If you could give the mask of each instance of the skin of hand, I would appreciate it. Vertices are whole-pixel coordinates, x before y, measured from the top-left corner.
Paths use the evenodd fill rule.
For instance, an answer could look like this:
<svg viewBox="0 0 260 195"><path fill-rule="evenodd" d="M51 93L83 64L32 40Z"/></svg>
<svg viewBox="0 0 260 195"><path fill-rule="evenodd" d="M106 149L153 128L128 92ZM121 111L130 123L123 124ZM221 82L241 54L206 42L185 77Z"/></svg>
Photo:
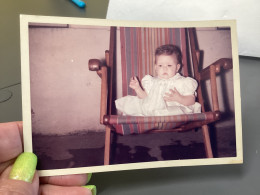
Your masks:
<svg viewBox="0 0 260 195"><path fill-rule="evenodd" d="M132 77L130 81L129 87L135 90L136 93L138 97L142 99L146 97L147 95L147 94L141 87L137 78L136 77Z"/></svg>
<svg viewBox="0 0 260 195"><path fill-rule="evenodd" d="M129 87L135 90L141 88L141 87L137 78L136 77L132 77L130 80L130 82Z"/></svg>
<svg viewBox="0 0 260 195"><path fill-rule="evenodd" d="M186 96L181 95L175 87L174 89L170 89L170 93L165 93L164 100L167 102L175 101L185 106L189 106L194 104L195 103L195 99L194 95L190 95Z"/></svg>
<svg viewBox="0 0 260 195"><path fill-rule="evenodd" d="M21 153L23 152L22 131L23 127L22 122L11 122L7 123L0 123L0 194L18 194L23 195L46 194L55 194L59 195L60 194L64 195L69 193L70 194L81 194L92 195L91 190L83 187L89 180L90 175L85 174L71 175L59 176L43 177L39 178L37 171L33 170L32 181L26 181L22 179L11 177L12 174L23 175L24 173L19 168L18 159L26 153ZM26 167L27 161L23 161L22 167ZM32 153L28 153L36 156ZM36 168L36 162L35 165ZM31 172L31 170L28 171Z"/></svg>

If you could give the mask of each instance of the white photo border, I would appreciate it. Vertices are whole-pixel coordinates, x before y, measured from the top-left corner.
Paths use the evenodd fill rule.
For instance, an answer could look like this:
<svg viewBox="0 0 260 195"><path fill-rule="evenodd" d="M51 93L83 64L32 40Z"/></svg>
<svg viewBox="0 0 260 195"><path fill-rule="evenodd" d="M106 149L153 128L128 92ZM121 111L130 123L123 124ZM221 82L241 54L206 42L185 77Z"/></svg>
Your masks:
<svg viewBox="0 0 260 195"><path fill-rule="evenodd" d="M69 17L38 16L28 15L20 15L20 29L21 51L22 96L23 115L24 143L24 152L33 152L32 141L31 111L30 82L29 53L29 23L70 24L81 25L104 26L116 26L139 27L158 27L156 28L165 27L176 28L199 27L217 27L221 26L230 27L231 31L232 56L233 62L233 70L234 94L235 116L236 138L236 157L217 158L205 159L177 160L173 160L150 162L134 163L111 165L95 166L89 167L73 168L46 170L39 170L38 172L40 176L47 176L73 174L101 172L125 170L142 169L164 167L192 166L207 165L234 164L239 164L243 163L242 132L241 102L239 69L238 46L236 24L235 20L212 21L172 22L122 21L118 21L102 19L75 18Z"/></svg>

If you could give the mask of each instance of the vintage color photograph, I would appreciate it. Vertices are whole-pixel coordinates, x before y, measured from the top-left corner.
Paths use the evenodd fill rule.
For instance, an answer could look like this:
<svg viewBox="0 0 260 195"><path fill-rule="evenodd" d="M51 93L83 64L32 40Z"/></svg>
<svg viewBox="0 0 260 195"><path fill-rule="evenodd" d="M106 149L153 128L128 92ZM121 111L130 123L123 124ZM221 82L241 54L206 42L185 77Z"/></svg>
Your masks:
<svg viewBox="0 0 260 195"><path fill-rule="evenodd" d="M27 130L24 136L25 144L25 151L33 151L38 157L38 169L40 175L60 175L70 173L98 172L133 169L178 166L242 163L242 136L239 71L235 22L231 21L165 23L147 22L124 22L93 19L86 19L51 17L21 16L21 34L23 97L23 110L24 124Z"/></svg>

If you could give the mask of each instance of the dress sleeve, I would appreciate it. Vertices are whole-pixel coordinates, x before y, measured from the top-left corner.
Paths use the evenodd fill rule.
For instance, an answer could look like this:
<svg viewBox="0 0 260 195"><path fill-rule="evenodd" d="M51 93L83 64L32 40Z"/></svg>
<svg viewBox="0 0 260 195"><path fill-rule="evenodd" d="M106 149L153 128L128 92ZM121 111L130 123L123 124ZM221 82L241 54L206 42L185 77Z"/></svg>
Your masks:
<svg viewBox="0 0 260 195"><path fill-rule="evenodd" d="M182 95L195 95L196 97L197 93L196 92L198 85L197 81L195 79L188 77L186 77L183 81Z"/></svg>
<svg viewBox="0 0 260 195"><path fill-rule="evenodd" d="M151 75L147 75L145 76L144 76L141 82L142 86L147 93L149 93L152 86L153 78Z"/></svg>

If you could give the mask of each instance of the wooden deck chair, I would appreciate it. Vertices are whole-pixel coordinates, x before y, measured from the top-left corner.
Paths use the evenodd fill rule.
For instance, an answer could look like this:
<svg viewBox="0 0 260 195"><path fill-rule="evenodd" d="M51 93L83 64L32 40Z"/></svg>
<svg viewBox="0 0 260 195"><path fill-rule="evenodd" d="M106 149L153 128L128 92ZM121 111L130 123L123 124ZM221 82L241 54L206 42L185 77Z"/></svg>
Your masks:
<svg viewBox="0 0 260 195"><path fill-rule="evenodd" d="M195 128L201 127L203 133L206 156L209 158L213 157L210 139L209 130L207 124L212 123L220 119L220 115L217 92L217 86L216 77L222 70L232 68L232 59L221 59L199 71L200 56L200 52L197 48L196 32L194 28L166 29L168 28L148 28L120 27L121 54L123 95L131 94L133 90L128 87L130 77L137 75L140 79L146 74L153 74L153 69L154 65L153 58L153 54L157 46L165 44L174 44L179 46L183 55L183 63L182 72L183 76L190 76L197 80L198 84L197 95L197 100L202 106L202 113L170 116L161 116L141 117L117 115L114 110L115 92L115 86L116 82L115 75L116 64L118 63L115 58L116 52L116 35L117 27L111 27L110 34L110 43L109 50L105 52L106 60L106 65L103 65L100 60L96 59L89 60L89 69L98 73L102 80L101 93L100 122L106 126L104 164L107 165L110 163L110 156L111 134L112 131L122 135L137 133L158 133L173 131L184 131L191 130ZM210 80L212 103L212 110L205 110L204 102L201 85L205 80ZM187 67L190 63L191 68Z"/></svg>

